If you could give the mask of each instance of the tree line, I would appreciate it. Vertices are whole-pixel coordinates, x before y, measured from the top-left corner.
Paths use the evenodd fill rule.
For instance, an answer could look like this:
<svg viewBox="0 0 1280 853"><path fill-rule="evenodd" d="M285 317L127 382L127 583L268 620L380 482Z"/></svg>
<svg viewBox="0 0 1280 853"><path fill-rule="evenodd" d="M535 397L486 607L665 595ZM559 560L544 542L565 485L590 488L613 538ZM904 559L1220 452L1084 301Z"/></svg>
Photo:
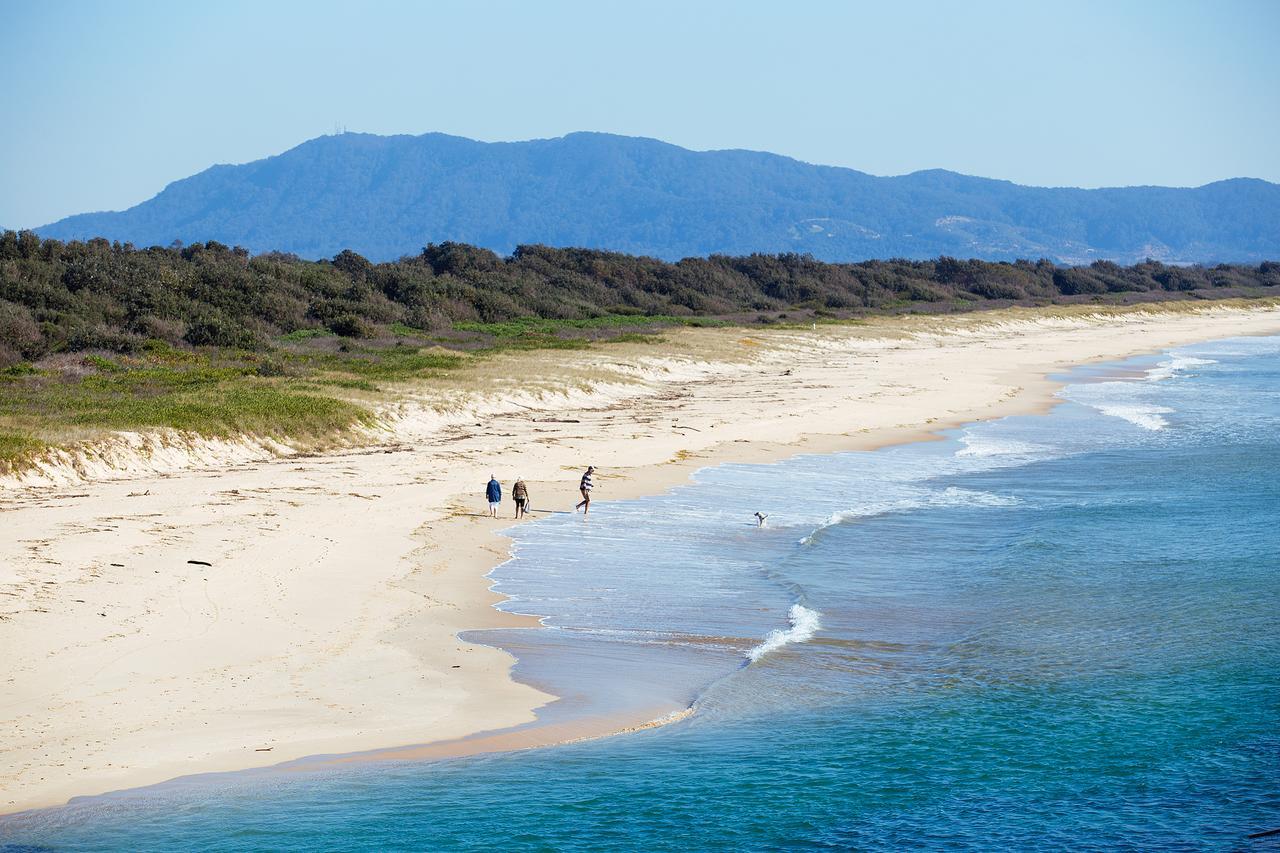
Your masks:
<svg viewBox="0 0 1280 853"><path fill-rule="evenodd" d="M841 317L908 311L948 312L1014 304L1258 295L1280 287L1280 263L1181 267L1150 261L1126 267L1102 260L1085 267L1062 267L1047 261L990 262L949 258L828 263L797 254L698 257L673 262L598 250L522 245L506 258L476 246L449 242L429 245L419 254L378 265L348 250L322 262L279 253L259 254L213 242L143 248L102 239L62 242L24 231L0 233L0 366L59 352L91 350L134 352L150 340L197 346L263 349L282 335L312 328L350 337L371 337L395 323L428 333L449 330L462 321L499 322L531 317L553 320L581 320L614 315L649 315L771 320L786 312Z"/></svg>

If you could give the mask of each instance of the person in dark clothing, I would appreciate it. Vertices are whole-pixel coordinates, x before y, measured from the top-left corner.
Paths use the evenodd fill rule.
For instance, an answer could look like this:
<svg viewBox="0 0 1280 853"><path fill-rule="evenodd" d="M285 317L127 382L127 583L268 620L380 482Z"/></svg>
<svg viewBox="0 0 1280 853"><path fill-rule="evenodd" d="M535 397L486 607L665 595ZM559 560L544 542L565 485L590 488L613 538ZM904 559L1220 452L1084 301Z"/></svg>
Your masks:
<svg viewBox="0 0 1280 853"><path fill-rule="evenodd" d="M496 480L496 476L492 475L486 487L486 495L489 505L491 517L497 518L497 510L502 498L502 491L500 483Z"/></svg>
<svg viewBox="0 0 1280 853"><path fill-rule="evenodd" d="M589 507L593 485L592 476L595 470L593 466L589 466L583 475L580 482L580 493L582 494L583 500L575 506L575 511L581 509L585 517L589 511Z"/></svg>
<svg viewBox="0 0 1280 853"><path fill-rule="evenodd" d="M512 489L512 496L515 503L515 519L519 519L528 513L529 497L527 486L521 478L518 478Z"/></svg>

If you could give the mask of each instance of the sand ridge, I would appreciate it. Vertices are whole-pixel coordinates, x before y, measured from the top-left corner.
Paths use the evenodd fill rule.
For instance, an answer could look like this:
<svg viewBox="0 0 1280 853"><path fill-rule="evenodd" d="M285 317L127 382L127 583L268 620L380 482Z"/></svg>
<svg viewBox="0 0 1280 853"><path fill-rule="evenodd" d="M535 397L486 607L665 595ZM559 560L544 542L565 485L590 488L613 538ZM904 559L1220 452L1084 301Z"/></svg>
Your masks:
<svg viewBox="0 0 1280 853"><path fill-rule="evenodd" d="M1051 402L1051 374L1069 366L1233 335L1280 333L1280 309L1267 305L1113 310L1020 310L950 318L901 318L811 329L688 329L669 332L665 344L519 354L489 360L461 385L429 384L407 391L383 412L366 445L313 456L257 443L250 454L203 445L188 459L171 443L157 466L146 462L154 437L95 466L52 463L26 482L0 483L0 680L0 813L54 804L75 796L150 784L189 773L263 766L315 754L363 751L444 741L527 723L550 696L510 678L511 656L457 639L463 629L534 624L498 610L484 574L506 557L510 500L497 521L485 517L482 489L491 472L508 485L523 475L536 509L570 509L582 467L596 464L598 502L652 493L682 482L698 467L723 461L765 461L803 452L877 447L971 420L1039 409Z"/></svg>

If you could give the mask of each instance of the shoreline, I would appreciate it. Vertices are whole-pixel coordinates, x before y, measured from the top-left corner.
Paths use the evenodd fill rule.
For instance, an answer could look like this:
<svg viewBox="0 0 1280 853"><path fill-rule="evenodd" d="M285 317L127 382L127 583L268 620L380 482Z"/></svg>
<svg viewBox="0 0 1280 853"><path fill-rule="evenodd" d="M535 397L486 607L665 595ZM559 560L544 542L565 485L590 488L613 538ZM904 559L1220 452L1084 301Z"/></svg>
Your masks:
<svg viewBox="0 0 1280 853"><path fill-rule="evenodd" d="M287 614L280 606L260 609L236 627L293 618L295 629L325 632L336 622L359 628L342 634L347 646L300 647L289 636L279 637L281 656L261 658L238 644L244 657L234 662L226 678L212 677L200 696L230 688L239 700L265 697L280 702L290 698L260 670L282 665L287 670L305 670L296 678L306 701L290 705L284 716L312 710L329 700L350 717L363 713L364 726L328 719L309 728L276 724L273 738L251 737L233 725L211 744L207 734L203 755L184 758L174 755L169 762L86 774L99 782L80 782L81 773L64 773L57 785L32 777L55 762L30 765L17 783L35 790L5 791L0 801L0 815L55 805L73 796L144 787L192 774L277 766L327 754L335 761L366 760L431 757L398 753L443 746L516 727L537 730L534 713L555 697L510 678L513 658L505 651L456 639L458 632L491 627L533 627L537 620L497 611L492 605L502 597L492 590L488 573L507 558L510 543L478 509L480 500L457 486L475 479L478 493L484 469L498 466L489 459L495 454L523 452L525 471L498 469L505 484L527 470L535 509L570 501L578 472L569 462L595 463L601 470L597 500L622 500L660 492L685 482L695 469L735 462L767 463L801 454L865 450L922 440L967 423L1046 410L1056 404L1052 394L1062 385L1048 377L1069 367L1158 352L1185 343L1239 335L1280 333L1280 312L1272 304L1264 309L1240 310L1209 306L1199 313L1155 312L1146 307L1099 320L1084 315L1059 323L1046 321L1046 315L1062 315L1060 311L1004 312L1000 315L873 324L868 327L826 327L813 333L790 330L690 330L679 339L710 339L718 345L738 343L751 357L721 368L703 369L701 379L648 380L647 394L621 395L602 401L587 399L577 408L560 405L539 410L566 422L591 425L610 434L587 439L574 429L518 414L485 413L495 427L516 432L497 435L516 442L494 442L488 433L434 436L435 445L416 450L373 449L246 463L225 472L196 471L75 486L83 495L59 496L57 486L17 496L0 493L0 522L12 523L13 513L27 520L42 508L60 510L49 532L54 534L43 549L26 547L20 557L39 570L36 559L75 558L85 562L92 551L82 544L71 545L81 533L57 527L74 517L95 545L102 548L104 528L116 519L115 534L129 517L114 514L131 498L157 498L150 502L165 518L183 493L201 492L196 510L256 501L239 519L260 522L282 513L305 519L311 530L332 534L323 556L316 556L325 571L307 576L306 582L329 581L339 587L332 594L352 597L350 602L336 602L290 588L285 598L292 604L309 603L326 609L310 622L302 609ZM209 567L195 580L199 567L150 590L156 600L176 600L188 617L184 625L174 625L161 608L151 608L149 618L136 617L133 624L144 623L130 643L130 634L114 638L123 656L103 661L91 651L93 636L62 637L80 640L87 648L78 654L44 645L55 666L39 659L39 645L20 647L20 666L28 666L24 700L6 704L9 716L16 705L49 705L53 700L47 690L37 694L33 688L52 681L56 692L59 679L88 670L95 679L127 657L156 653L148 647L175 635L185 642L216 630L220 608L208 582L218 569ZM174 670L175 660L162 655L129 671L112 673L115 680L105 691L87 693L71 708L51 709L58 724L73 729L92 707L109 707L117 693L162 681ZM195 536L181 524L149 533L146 521L130 529L135 547L166 543L165 571L173 573L175 539L194 558L203 559L199 547L215 550L224 530L208 531L205 523ZM363 519L375 529L362 536L339 536L352 530L354 510L362 504L377 505L387 494L400 504L390 520ZM282 519L272 534L268 554L297 569L301 556L295 531ZM56 758L89 759L52 733L34 745L59 753ZM64 632L75 632L73 624L87 619L55 594L43 603L66 608ZM553 743L617 733L620 729L574 732L571 725ZM178 695L174 703L189 698L184 690L171 684L148 692L149 698ZM201 676L227 662L216 653L209 653L196 671ZM5 724L3 744L21 743L19 719ZM136 749L141 740L135 737L121 748L92 754L97 761ZM462 468L447 476L421 475L424 463ZM138 574L116 573L114 585L147 580L145 571L121 565ZM240 531L242 538L230 537L231 545L262 547L255 534ZM435 514L414 513L412 501L434 497ZM758 418L743 424L742 413L753 397L764 397L757 406ZM371 577L349 578L351 566L380 565ZM336 695L306 695L340 683L350 678L356 689L336 688ZM204 634L195 634L192 626L204 628L210 610L198 600L201 585L214 616ZM202 709L208 717L225 716L227 706L213 702ZM690 388L729 396L719 400L696 399ZM99 581L115 565L96 556ZM834 417L850 418L842 431L825 430ZM434 717L425 720L421 701L434 698ZM315 481L331 481L325 497L316 499ZM151 483L160 494L136 495L140 482ZM594 361L616 359L616 349L591 354ZM186 726L168 733L177 738L197 739ZM333 476L356 490L345 493L330 486ZM429 740L395 736L412 731L433 735ZM858 367L869 369L865 375L832 376L830 370L852 375ZM240 679L259 682L247 691L235 685ZM453 668L464 669L467 681L458 685ZM655 353L643 350L633 360L638 365ZM0 630L12 630L16 618L0 621ZM514 519L499 518L502 529L516 525ZM35 615L20 617L26 625L39 624ZM369 711L364 698L385 703ZM79 585L94 590L98 582L89 578ZM248 741L247 747L228 748L233 740ZM39 539L19 530L24 544ZM310 678L306 665L325 669ZM114 637L100 629L97 633L111 645ZM272 579L287 586L295 582L286 576ZM383 690L377 695L361 695L365 688ZM233 581L242 585L248 580L241 571ZM0 635L8 639L30 635L17 632ZM115 725L131 711L116 712ZM239 497L265 489L266 496ZM630 416L628 424L616 423L623 414ZM135 721L146 709L133 708ZM418 683L429 678L434 681L424 689ZM330 556L333 550L345 551L336 560ZM421 747L402 747L395 744L416 743ZM461 429L462 418L448 429ZM189 518L189 528L203 522ZM229 641L235 632L217 637ZM941 375L921 376L932 369ZM630 464L609 464L614 458ZM284 508L295 497L297 506ZM555 493L554 503L543 497ZM100 628L89 619L89 629ZM394 689L386 693L388 679Z"/></svg>

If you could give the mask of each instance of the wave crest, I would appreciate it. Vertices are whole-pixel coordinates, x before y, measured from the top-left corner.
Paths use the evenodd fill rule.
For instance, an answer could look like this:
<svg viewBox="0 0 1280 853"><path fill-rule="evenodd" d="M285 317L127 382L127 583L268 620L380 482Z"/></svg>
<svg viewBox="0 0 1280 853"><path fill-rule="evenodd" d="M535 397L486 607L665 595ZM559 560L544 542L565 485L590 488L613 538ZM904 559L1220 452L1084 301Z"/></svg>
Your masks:
<svg viewBox="0 0 1280 853"><path fill-rule="evenodd" d="M852 509L836 512L806 536L799 540L799 545L810 545L817 534L823 530L847 521L892 513L932 507L978 506L989 507L1004 507L1017 505L1020 501L1017 497L1000 495L988 492L954 487L949 487L943 490L929 492L916 496L884 501L873 501Z"/></svg>
<svg viewBox="0 0 1280 853"><path fill-rule="evenodd" d="M1158 431L1168 427L1168 422L1162 415L1171 413L1175 410L1163 406L1132 404L1094 404L1095 409L1104 415L1120 418L1145 429L1153 431Z"/></svg>
<svg viewBox="0 0 1280 853"><path fill-rule="evenodd" d="M1180 371L1191 367L1208 365L1217 363L1215 360L1172 354L1171 358L1161 362L1155 367L1147 370L1147 380L1152 381L1159 381L1174 378Z"/></svg>
<svg viewBox="0 0 1280 853"><path fill-rule="evenodd" d="M748 651L746 656L750 662L754 663L769 653L789 644L804 642L812 638L821 627L820 616L817 612L798 604L793 604L788 612L789 627L785 629L774 629L767 634L763 641Z"/></svg>
<svg viewBox="0 0 1280 853"><path fill-rule="evenodd" d="M956 456L961 457L987 458L994 457L1010 457L1018 459L1031 459L1051 452L1045 446L1029 442L995 437L968 432L960 436L959 441L964 447L957 451Z"/></svg>

